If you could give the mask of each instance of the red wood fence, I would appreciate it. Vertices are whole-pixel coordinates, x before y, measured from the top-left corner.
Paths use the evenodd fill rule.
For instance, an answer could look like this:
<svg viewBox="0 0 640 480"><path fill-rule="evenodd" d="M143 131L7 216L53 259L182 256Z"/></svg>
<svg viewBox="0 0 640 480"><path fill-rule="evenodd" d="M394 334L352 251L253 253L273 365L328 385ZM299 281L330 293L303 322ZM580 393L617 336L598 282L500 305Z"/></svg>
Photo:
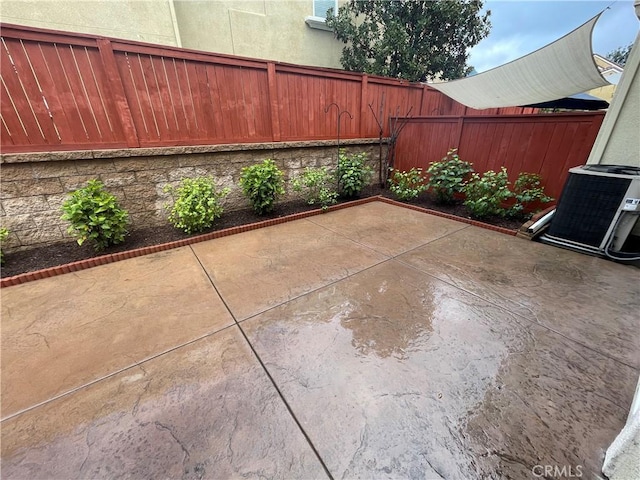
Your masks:
<svg viewBox="0 0 640 480"><path fill-rule="evenodd" d="M434 116L407 119L407 124L398 137L395 153L395 169L408 170L414 167L428 168L430 162L441 160L450 148L457 148L461 159L472 162L476 171L499 170L501 166L506 166L511 182L515 180L520 172L539 173L542 177L547 193L557 199L567 178L569 168L584 164L588 157L604 117L604 112L528 115L490 115Z"/></svg>
<svg viewBox="0 0 640 480"><path fill-rule="evenodd" d="M301 140L334 139L337 131L337 108L324 111L333 101L352 115L342 115L341 138L378 137L379 129L368 105L379 115L380 103L384 102L383 117L405 115L412 107L412 115L453 115L473 112L425 85L337 70L293 65L64 32L0 24L2 41L0 56L1 144L3 153L62 150ZM533 109L493 109L474 113L534 113Z"/></svg>

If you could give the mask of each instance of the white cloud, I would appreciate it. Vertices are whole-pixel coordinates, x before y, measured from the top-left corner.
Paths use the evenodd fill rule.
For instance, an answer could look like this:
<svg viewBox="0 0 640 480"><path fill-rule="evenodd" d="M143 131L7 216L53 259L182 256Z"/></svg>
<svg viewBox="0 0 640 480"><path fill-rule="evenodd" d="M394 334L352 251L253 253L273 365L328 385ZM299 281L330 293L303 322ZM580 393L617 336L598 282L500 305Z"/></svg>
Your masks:
<svg viewBox="0 0 640 480"><path fill-rule="evenodd" d="M477 72L482 72L508 62L521 56L523 40L515 37L511 37L500 40L489 45L478 45L470 50L470 57L469 64L474 66Z"/></svg>
<svg viewBox="0 0 640 480"><path fill-rule="evenodd" d="M479 73L509 62L534 51L558 39L579 26L610 5L610 2L592 1L561 1L557 2L541 1L506 1L488 0L484 6L492 11L491 21L493 25L490 35L469 51L470 55L469 64L474 66ZM626 45L634 40L638 30L638 21L633 10L633 1L619 0L603 13L594 30L593 39L593 51L605 55L618 46Z"/></svg>

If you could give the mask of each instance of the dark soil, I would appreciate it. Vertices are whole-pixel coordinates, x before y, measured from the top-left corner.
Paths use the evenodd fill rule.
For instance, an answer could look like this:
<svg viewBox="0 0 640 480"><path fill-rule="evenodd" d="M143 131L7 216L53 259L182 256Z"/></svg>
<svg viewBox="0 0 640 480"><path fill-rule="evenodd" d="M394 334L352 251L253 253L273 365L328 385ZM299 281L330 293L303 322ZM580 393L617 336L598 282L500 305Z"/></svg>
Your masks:
<svg viewBox="0 0 640 480"><path fill-rule="evenodd" d="M64 242L25 250L5 253L5 261L0 271L0 276L4 278L28 272L65 264L97 256L150 246L188 238L195 235L188 235L168 224L163 226L144 228L132 228L125 242L98 253L89 245L78 246L75 241ZM214 227L204 233L280 217L311 210L318 207L307 205L301 201L278 204L271 214L259 216L250 209L229 212L225 212L221 218L216 221ZM426 194L419 198L407 203L429 209L437 210L464 218L471 218L466 208L460 203L452 205L438 205ZM511 229L518 229L523 221L496 217L481 220L486 223ZM387 189L371 186L364 191L362 197L381 195L389 198L396 199Z"/></svg>

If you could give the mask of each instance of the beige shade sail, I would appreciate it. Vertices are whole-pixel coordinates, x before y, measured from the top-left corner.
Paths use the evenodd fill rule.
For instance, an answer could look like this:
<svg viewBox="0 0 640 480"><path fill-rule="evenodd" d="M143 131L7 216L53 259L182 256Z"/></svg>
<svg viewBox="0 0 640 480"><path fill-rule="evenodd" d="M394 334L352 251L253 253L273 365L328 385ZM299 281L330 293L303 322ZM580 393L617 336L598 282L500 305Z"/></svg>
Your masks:
<svg viewBox="0 0 640 480"><path fill-rule="evenodd" d="M591 46L591 37L594 26L600 15L598 15L570 33L550 44L532 53L501 66L474 76L448 82L430 84L428 85L470 108L480 109L529 105L558 99L610 84L600 74L593 58Z"/></svg>

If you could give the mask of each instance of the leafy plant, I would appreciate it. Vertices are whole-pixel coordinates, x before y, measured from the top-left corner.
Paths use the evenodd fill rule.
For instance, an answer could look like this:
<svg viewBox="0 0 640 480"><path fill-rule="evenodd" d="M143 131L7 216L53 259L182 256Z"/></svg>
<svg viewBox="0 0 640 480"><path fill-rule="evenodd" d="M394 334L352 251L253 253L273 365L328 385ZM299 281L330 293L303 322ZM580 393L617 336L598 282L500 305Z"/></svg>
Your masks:
<svg viewBox="0 0 640 480"><path fill-rule="evenodd" d="M2 248L3 245L7 238L9 234L9 230L8 229L4 227L0 227L0 264L4 264L4 254Z"/></svg>
<svg viewBox="0 0 640 480"><path fill-rule="evenodd" d="M241 172L240 183L244 194L250 201L256 213L260 215L272 211L277 197L285 193L284 186L283 173L271 159L266 159L262 163L242 168Z"/></svg>
<svg viewBox="0 0 640 480"><path fill-rule="evenodd" d="M309 205L319 204L324 211L328 206L337 203L338 192L334 189L334 178L326 166L321 168L306 168L301 176L293 181L292 185L295 192L301 193L302 196Z"/></svg>
<svg viewBox="0 0 640 480"><path fill-rule="evenodd" d="M358 195L371 179L373 174L373 170L369 166L365 164L366 157L366 153L347 154L345 150L341 149L339 153L338 164L336 172L336 177L338 185L338 189L340 194L346 197L354 197Z"/></svg>
<svg viewBox="0 0 640 480"><path fill-rule="evenodd" d="M490 170L486 172L481 176L477 173L473 173L470 180L465 184L463 191L466 196L464 203L470 211L472 215L477 218L483 218L492 215L506 216L508 210L502 207L502 203L514 195L509 189L509 183L506 168L502 167L500 173Z"/></svg>
<svg viewBox="0 0 640 480"><path fill-rule="evenodd" d="M416 81L425 81L430 78L455 79L463 76L472 69L466 63L471 48L489 34L491 24L489 20L490 10L483 10L483 1L377 0L341 2L338 12L327 13L326 25L332 29L336 38L345 44L342 51L341 62L346 70L362 72Z"/></svg>
<svg viewBox="0 0 640 480"><path fill-rule="evenodd" d="M536 203L547 203L553 201L553 198L548 196L544 193L544 187L541 186L541 178L539 174L521 172L514 184L513 191L516 202L508 213L513 216L525 216L524 212Z"/></svg>
<svg viewBox="0 0 640 480"><path fill-rule="evenodd" d="M623 67L624 67L627 61L631 51L633 45L634 44L630 43L625 46L621 46L615 49L607 54L607 58L612 61Z"/></svg>
<svg viewBox="0 0 640 480"><path fill-rule="evenodd" d="M469 174L473 172L472 164L461 160L457 153L457 149L450 149L445 157L439 162L431 162L427 172L429 179L427 183L427 187L434 192L438 203L449 204L454 202L454 193L461 193L466 179Z"/></svg>
<svg viewBox="0 0 640 480"><path fill-rule="evenodd" d="M97 179L88 181L87 186L72 192L69 197L63 204L62 209L64 213L61 219L68 220L71 224L68 228L68 233L77 238L77 243L81 245L88 240L93 243L96 250L102 250L110 246L123 242L127 232L128 212L120 207L115 196L105 190L103 184Z"/></svg>
<svg viewBox="0 0 640 480"><path fill-rule="evenodd" d="M391 169L393 173L389 180L390 186L390 190L395 196L401 200L409 200L417 198L422 192L426 191L428 187L424 184L424 179L421 168L413 168L408 171L399 171Z"/></svg>
<svg viewBox="0 0 640 480"><path fill-rule="evenodd" d="M188 234L200 232L212 226L215 220L222 215L224 199L230 192L229 187L218 191L212 177L198 177L196 178L186 178L182 179L178 188L170 185L165 186L164 191L170 193L174 198L174 202L170 209L169 221L172 225Z"/></svg>

